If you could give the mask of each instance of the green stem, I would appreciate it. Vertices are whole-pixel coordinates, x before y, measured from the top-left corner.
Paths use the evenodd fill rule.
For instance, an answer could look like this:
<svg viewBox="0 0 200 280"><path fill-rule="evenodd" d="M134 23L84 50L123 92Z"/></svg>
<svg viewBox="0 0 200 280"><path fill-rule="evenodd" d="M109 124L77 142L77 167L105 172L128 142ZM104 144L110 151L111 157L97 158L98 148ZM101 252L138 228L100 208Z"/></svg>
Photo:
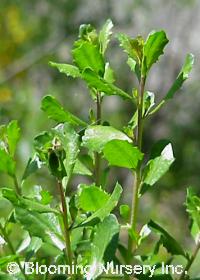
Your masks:
<svg viewBox="0 0 200 280"><path fill-rule="evenodd" d="M130 222L132 231L136 233L137 227L138 210L139 202L139 190L141 183L141 162L140 162L137 169L136 168L135 175L133 189L132 207L131 210L131 220ZM145 81L145 77L141 77L140 86L140 90L138 96L138 111L137 130L136 139L137 145L140 151L142 150L143 129L143 103L144 95ZM134 242L133 241L131 237L129 235L128 244L128 250L131 256L133 249Z"/></svg>
<svg viewBox="0 0 200 280"><path fill-rule="evenodd" d="M21 189L18 183L18 181L16 175L14 175L13 179L14 181L14 185L17 193L20 197L22 194Z"/></svg>
<svg viewBox="0 0 200 280"><path fill-rule="evenodd" d="M100 184L101 172L101 158L100 154L96 152L95 155L95 181L97 186L101 185ZM97 105L96 112L96 119L97 119L96 121L97 125L101 125L101 119L102 113L101 108L102 100L101 95L98 91L97 96L96 107Z"/></svg>
<svg viewBox="0 0 200 280"><path fill-rule="evenodd" d="M7 233L3 226L2 226L0 222L0 231L1 231L4 238L7 243L10 250L12 254L17 256L16 261L22 274L23 274L25 279L28 280L28 278L24 271L24 270L20 262L20 261L19 257L18 257L16 252L12 244L12 242L11 242Z"/></svg>
<svg viewBox="0 0 200 280"><path fill-rule="evenodd" d="M184 280L187 275L187 274L196 258L198 253L200 249L200 240L199 240L195 249L190 259L189 259L187 264L182 274L181 273L181 278L180 276L179 280Z"/></svg>
<svg viewBox="0 0 200 280"><path fill-rule="evenodd" d="M63 187L61 181L58 181L58 185L61 199L62 207L63 220L64 226L65 238L66 248L66 252L68 260L70 267L72 264L72 252L71 247L70 234L69 229L68 214L68 210L66 202L66 200Z"/></svg>

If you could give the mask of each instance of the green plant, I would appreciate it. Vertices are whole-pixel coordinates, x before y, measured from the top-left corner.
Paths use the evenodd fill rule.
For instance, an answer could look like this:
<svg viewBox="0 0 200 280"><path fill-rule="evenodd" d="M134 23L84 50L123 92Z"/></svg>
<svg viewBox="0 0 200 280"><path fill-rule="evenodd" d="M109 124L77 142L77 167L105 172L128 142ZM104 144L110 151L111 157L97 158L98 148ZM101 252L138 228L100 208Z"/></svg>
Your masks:
<svg viewBox="0 0 200 280"><path fill-rule="evenodd" d="M149 279L191 279L184 271L189 271L198 253L200 246L199 234L200 230L200 199L188 188L186 206L192 222L191 231L196 243L194 254L187 253L182 247L168 232L155 222L151 220L141 228L138 228L138 206L141 198L168 170L174 161L171 143L164 141L156 143L151 153L144 156L142 144L145 121L160 109L179 90L191 71L194 59L192 54L188 54L184 64L174 83L170 88L163 100L156 104L154 94L146 89L145 85L151 68L163 53L168 40L164 31L152 31L145 41L141 36L131 38L124 34L117 34L120 45L128 56L128 64L138 80L138 88L134 88L131 94L124 91L115 85L114 72L107 60L105 54L112 32L113 23L109 19L99 33L90 25L81 25L78 39L74 44L72 52L74 65L49 62L52 66L68 76L81 79L86 82L90 94L96 105L96 113L89 109L89 123L83 120L64 109L58 101L52 96L44 96L41 107L48 117L56 122L56 126L49 131L45 131L36 136L34 140L34 153L28 162L19 184L16 174L15 150L20 136L20 130L16 121L12 121L7 125L1 125L0 130L1 147L0 152L0 171L6 173L12 178L15 188L1 187L1 197L11 202L12 208L8 216L0 222L1 239L8 245L3 256L0 261L2 279L66 279L65 276L37 275L26 275L20 261L30 261L48 265L53 264L66 264L70 266L76 264L80 266L91 265L90 274L85 278L79 269L76 274L67 275L67 279ZM130 102L134 110L131 120L122 130L118 130L107 123L103 122L102 109L103 101L106 95L116 95ZM134 179L132 205L120 205L117 209L121 217L122 225L119 224L117 216L112 213L117 205L123 190L117 181L111 194L107 191L106 178L111 166L123 167L130 170ZM42 168L47 168L55 183L59 199L52 196L51 190L47 191L40 187L35 188L27 197L23 193L23 183L32 174ZM102 274L96 269L98 265L111 261L116 265L126 265L141 264L148 268L145 273L136 273L131 276L127 274ZM170 266L177 256L181 256L186 262L185 269L181 275L161 271L163 263L160 254L161 247L166 249L167 253L163 264ZM77 173L86 176L90 179L90 184L80 184L75 191L71 189L71 180ZM15 249L9 236L19 225L24 235L21 239L21 244ZM8 276L4 273L7 264L12 261L16 261L19 265L20 271L16 277ZM127 245L120 238L120 232L123 228L127 232ZM142 250L146 241L149 245L149 252L143 256ZM153 232L158 236L158 240L151 239ZM150 265L156 267L152 275Z"/></svg>

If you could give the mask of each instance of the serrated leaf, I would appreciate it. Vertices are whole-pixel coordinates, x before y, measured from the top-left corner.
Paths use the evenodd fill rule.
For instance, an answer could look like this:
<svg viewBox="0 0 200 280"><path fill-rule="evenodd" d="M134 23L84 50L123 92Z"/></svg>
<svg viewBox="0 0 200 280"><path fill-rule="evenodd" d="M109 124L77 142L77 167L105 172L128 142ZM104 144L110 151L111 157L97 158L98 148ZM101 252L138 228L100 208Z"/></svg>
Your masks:
<svg viewBox="0 0 200 280"><path fill-rule="evenodd" d="M108 142L114 139L125 140L129 142L133 142L132 141L127 135L120 131L114 128L115 127L107 126L95 125L87 128L83 137L82 138L82 145L92 151L101 152L106 144Z"/></svg>
<svg viewBox="0 0 200 280"><path fill-rule="evenodd" d="M80 208L87 212L93 212L98 210L104 206L108 200L110 196L104 191L100 188L93 185L89 186L85 185L80 185L80 192L78 198L78 204L79 208Z"/></svg>
<svg viewBox="0 0 200 280"><path fill-rule="evenodd" d="M103 221L105 217L107 217L116 206L121 195L122 191L122 187L117 183L115 187L113 192L110 197L107 201L105 205L101 208L95 212L82 223L78 226L86 226L91 224L98 223L98 221Z"/></svg>
<svg viewBox="0 0 200 280"><path fill-rule="evenodd" d="M74 78L78 78L81 77L81 74L79 70L76 66L68 64L64 64L52 62L50 60L49 65L51 66L58 69L60 73L67 74L65 75L70 76Z"/></svg>
<svg viewBox="0 0 200 280"><path fill-rule="evenodd" d="M98 45L99 44L98 39L98 37L96 29L90 24L81 24L79 28L79 38L83 40L84 41L92 42L94 45Z"/></svg>
<svg viewBox="0 0 200 280"><path fill-rule="evenodd" d="M87 68L89 68L97 74L103 77L105 66L103 57L98 48L98 47L91 42L86 41L82 40L78 40L75 44L74 48L72 52L74 61L78 67L81 72Z"/></svg>
<svg viewBox="0 0 200 280"><path fill-rule="evenodd" d="M144 171L143 179L143 183L149 185L149 186L153 186L169 169L175 159L173 155L173 152L171 144L168 144L163 150L160 156L156 157L157 158L152 159L148 162L146 167Z"/></svg>
<svg viewBox="0 0 200 280"><path fill-rule="evenodd" d="M15 207L15 217L16 221L22 225L24 229L28 231L30 235L31 236L35 236L40 238L45 242L49 243L57 247L58 249L63 250L65 246L64 247L64 242L59 224L59 222L57 218L54 213L42 214L35 211L31 211L20 207Z"/></svg>
<svg viewBox="0 0 200 280"><path fill-rule="evenodd" d="M64 109L61 105L56 99L55 97L48 95L49 96L45 96L42 100L41 109L47 114L49 118L54 120L57 122L67 122L75 126L81 125L83 126L87 125L85 122L80 119Z"/></svg>
<svg viewBox="0 0 200 280"><path fill-rule="evenodd" d="M16 165L14 160L13 159L5 150L1 149L0 150L0 172L4 172L11 176L12 177L14 176L15 172L15 167Z"/></svg>
<svg viewBox="0 0 200 280"><path fill-rule="evenodd" d="M120 45L128 55L131 58L135 61L136 61L136 63L140 65L142 61L143 55L143 51L144 41L142 37L140 36L139 36L135 38L131 38L125 34L121 33L117 36L120 43Z"/></svg>
<svg viewBox="0 0 200 280"><path fill-rule="evenodd" d="M156 62L163 53L163 51L166 45L169 41L167 38L166 33L162 30L160 31L152 31L149 35L145 43L144 44L143 54L142 69L142 75L145 77L153 64L156 63Z"/></svg>
<svg viewBox="0 0 200 280"><path fill-rule="evenodd" d="M192 54L188 54L186 57L184 64L182 68L175 81L172 85L164 98L150 113L151 115L158 111L168 100L172 99L177 91L181 88L183 84L188 78L191 71L193 67L194 61L194 55Z"/></svg>
<svg viewBox="0 0 200 280"><path fill-rule="evenodd" d="M172 98L176 92L177 91L182 87L182 85L186 79L188 79L190 71L191 72L194 62L194 55L192 54L188 54L186 57L184 64L182 68L175 81L167 93L165 97L165 99L166 101Z"/></svg>
<svg viewBox="0 0 200 280"><path fill-rule="evenodd" d="M99 33L99 37L100 47L101 53L104 54L106 50L110 40L110 38L112 34L113 23L112 22L109 18L103 26Z"/></svg>
<svg viewBox="0 0 200 280"><path fill-rule="evenodd" d="M143 155L137 147L133 147L133 145L126 141L122 140L110 140L105 146L103 150L104 157L107 159L110 165L122 167L132 169L136 169L136 168L143 157Z"/></svg>
<svg viewBox="0 0 200 280"><path fill-rule="evenodd" d="M122 97L123 99L127 99L132 100L132 97L128 94L116 86L111 83L107 82L104 78L100 77L100 76L90 69L88 68L87 70L86 68L82 74L83 79L85 80L90 88L93 88L100 92L102 92L106 95L116 95Z"/></svg>
<svg viewBox="0 0 200 280"><path fill-rule="evenodd" d="M97 265L95 271L95 264L101 264L103 261L104 254L106 250L106 249L114 236L119 233L119 229L120 229L118 222L115 216L111 214L107 217L100 223L97 225L94 237L92 244L92 255L91 260L92 258L91 264L91 268L89 272L90 279L95 279L99 274L99 270ZM103 235L103 240L102 238Z"/></svg>
<svg viewBox="0 0 200 280"><path fill-rule="evenodd" d="M161 238L159 242L159 244L162 244L167 250L167 251L173 255L181 255L187 258L187 256L185 252L179 243L164 229L159 225L153 221L152 220L148 223L148 227L152 228L152 229L160 234L161 234Z"/></svg>
<svg viewBox="0 0 200 280"><path fill-rule="evenodd" d="M12 157L14 156L17 144L20 138L20 129L18 125L18 122L15 120L14 120L10 122L7 127L7 140L9 148L9 152Z"/></svg>

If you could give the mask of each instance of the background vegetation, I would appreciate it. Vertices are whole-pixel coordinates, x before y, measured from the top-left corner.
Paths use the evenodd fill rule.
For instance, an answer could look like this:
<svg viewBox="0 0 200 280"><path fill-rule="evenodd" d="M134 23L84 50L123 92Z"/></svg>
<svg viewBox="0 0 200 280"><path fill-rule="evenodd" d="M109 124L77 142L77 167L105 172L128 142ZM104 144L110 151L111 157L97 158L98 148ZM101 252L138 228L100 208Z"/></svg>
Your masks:
<svg viewBox="0 0 200 280"><path fill-rule="evenodd" d="M199 75L199 57L200 41L199 37L200 17L200 3L196 0L168 0L135 1L127 0L120 1L80 0L45 0L41 1L11 0L0 0L0 123L4 124L13 118L19 120L23 135L18 152L18 173L21 177L27 161L32 151L32 140L35 134L41 131L51 124L40 110L40 98L48 93L55 96L71 111L80 115L83 119L87 120L88 116L87 108L92 104L84 84L67 78L48 66L48 60L64 62L70 62L71 56L70 51L73 40L77 37L79 24L84 23L92 23L98 28L107 18L111 18L115 25L115 30L125 32L134 37L138 34L145 36L153 29L165 29L170 39L170 43L165 52L166 54L155 68L148 82L148 88L155 92L157 98L162 97L169 85L175 78L187 52L192 52L196 57L196 64L190 79L176 97L173 103L169 104L151 121L153 125L145 135L145 150L150 150L153 141L164 138L170 140L173 144L176 161L170 171L158 184L152 191L143 198L141 221L145 221L147 215L166 225L178 239L190 246L190 236L187 232L186 215L184 210L185 192L188 185L195 186L200 195L200 179L199 175L200 165L200 131L199 122L200 118ZM112 53L111 62L120 82L119 86L125 89L131 89L135 83L126 63L126 57L119 48L115 40L113 40L108 56ZM109 97L104 104L104 116L109 118L113 126L118 127L130 119L132 108L127 104L114 97ZM24 188L27 193L32 186L41 184L54 192L52 179L44 173L39 177L31 177ZM124 202L130 203L130 194L132 183L130 174L122 170L118 175L118 179L126 188L123 198ZM0 215L5 215L8 205L5 201L0 201ZM9 184L9 179L0 174L1 185ZM194 266L194 276L198 270ZM110 178L110 187L112 188L112 178ZM72 183L76 186L79 179ZM174 228L176 224L180 226ZM161 211L162 215L158 215Z"/></svg>

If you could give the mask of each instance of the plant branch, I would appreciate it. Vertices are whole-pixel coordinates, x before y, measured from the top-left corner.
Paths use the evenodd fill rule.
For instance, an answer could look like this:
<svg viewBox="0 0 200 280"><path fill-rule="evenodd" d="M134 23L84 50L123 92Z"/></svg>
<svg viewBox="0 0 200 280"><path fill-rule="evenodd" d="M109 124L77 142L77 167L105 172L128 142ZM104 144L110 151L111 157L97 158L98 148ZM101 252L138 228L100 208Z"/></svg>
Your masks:
<svg viewBox="0 0 200 280"><path fill-rule="evenodd" d="M28 280L28 278L24 271L24 270L20 262L20 261L19 257L18 257L16 252L5 229L4 228L1 224L0 222L0 231L1 231L4 238L7 243L10 250L12 254L17 256L16 261L22 274L23 274L25 279Z"/></svg>
<svg viewBox="0 0 200 280"><path fill-rule="evenodd" d="M135 172L135 176L133 188L132 208L131 209L131 230L136 233L137 227L138 208L139 202L139 195L138 197L139 190L141 183L141 164L140 162ZM143 103L144 95L145 81L145 77L141 77L140 86L140 90L138 96L138 113L137 128L137 132L136 137L137 145L140 151L142 150L143 127ZM133 247L133 241L131 237L129 235L128 244L128 249L130 254L132 253Z"/></svg>
<svg viewBox="0 0 200 280"><path fill-rule="evenodd" d="M100 181L101 173L100 175L101 163L101 158L100 154L96 152L95 155L95 177L96 185L98 186L100 185ZM101 93L97 92L96 111L96 120L97 118L96 122L98 126L99 125L101 124L101 114L102 116L101 107L102 101L101 97Z"/></svg>
<svg viewBox="0 0 200 280"><path fill-rule="evenodd" d="M72 264L72 254L70 238L69 228L68 215L68 210L66 202L66 200L63 188L62 183L61 181L58 181L58 185L61 199L62 207L63 221L64 225L65 239L66 247L66 251L68 260L70 267Z"/></svg>
<svg viewBox="0 0 200 280"><path fill-rule="evenodd" d="M180 276L179 280L184 280L193 263L195 260L200 249L200 238L197 243L196 247L190 259L189 259L187 264L182 274L181 273L181 278Z"/></svg>

